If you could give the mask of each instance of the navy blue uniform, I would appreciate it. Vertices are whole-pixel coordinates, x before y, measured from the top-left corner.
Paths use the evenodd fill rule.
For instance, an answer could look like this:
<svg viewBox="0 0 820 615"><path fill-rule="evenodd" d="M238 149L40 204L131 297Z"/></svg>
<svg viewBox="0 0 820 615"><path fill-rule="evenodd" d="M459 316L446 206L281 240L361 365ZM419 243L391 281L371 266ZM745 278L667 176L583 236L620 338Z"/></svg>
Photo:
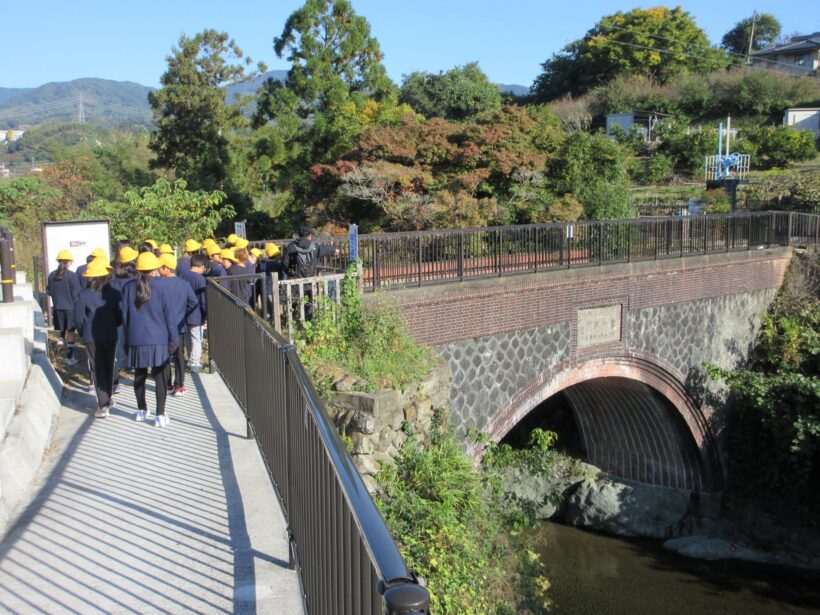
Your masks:
<svg viewBox="0 0 820 615"><path fill-rule="evenodd" d="M75 308L74 317L78 331L86 343L89 374L94 385L99 408L110 408L113 393L116 365L115 359L117 344L118 328L122 322L121 302L122 298L121 293L109 284L98 292L87 288L83 290Z"/></svg>
<svg viewBox="0 0 820 615"><path fill-rule="evenodd" d="M206 275L210 277L224 277L228 275L226 268L222 265L214 261L210 261L208 270Z"/></svg>
<svg viewBox="0 0 820 615"><path fill-rule="evenodd" d="M123 289L123 314L126 346L129 363L135 368L134 387L138 410L143 411L147 410L145 387L149 366L155 382L156 412L158 416L165 414L165 407L170 354L178 348L179 340L178 326L173 313L173 304L169 295L169 287L157 282L159 278L147 277L151 290L151 299L137 309L136 305L137 281L128 282Z"/></svg>
<svg viewBox="0 0 820 615"><path fill-rule="evenodd" d="M181 338L183 337L186 329L187 314L198 308L197 300L191 287L186 281L179 277L173 276L156 278L156 284L166 286L172 305L171 310ZM168 373L168 388L184 389L184 348L181 343L171 350L171 363L174 369L173 381L171 372Z"/></svg>
<svg viewBox="0 0 820 615"><path fill-rule="evenodd" d="M75 305L79 297L81 290L77 274L70 270L66 270L61 280L56 279L58 269L49 273L46 289L47 294L51 297L55 329L62 332L73 330L75 326L73 317Z"/></svg>
<svg viewBox="0 0 820 615"><path fill-rule="evenodd" d="M89 284L89 279L84 277L83 275L86 270L88 265L87 263L81 265L77 267L76 272L81 289L87 288Z"/></svg>
<svg viewBox="0 0 820 615"><path fill-rule="evenodd" d="M192 257L188 256L183 256L178 259L176 272L177 276L186 271L190 271L191 266L190 262Z"/></svg>
<svg viewBox="0 0 820 615"><path fill-rule="evenodd" d="M187 324L190 326L200 326L207 320L207 312L206 289L207 283L203 275L189 270L178 277L189 284L197 301L196 307L187 313Z"/></svg>

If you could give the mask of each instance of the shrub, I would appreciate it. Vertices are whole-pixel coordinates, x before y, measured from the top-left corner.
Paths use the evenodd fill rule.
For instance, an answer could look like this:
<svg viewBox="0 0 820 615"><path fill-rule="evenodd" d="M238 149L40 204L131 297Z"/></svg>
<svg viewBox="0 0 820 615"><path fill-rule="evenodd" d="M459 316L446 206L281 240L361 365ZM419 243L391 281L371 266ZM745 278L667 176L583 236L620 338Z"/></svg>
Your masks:
<svg viewBox="0 0 820 615"><path fill-rule="evenodd" d="M335 364L366 381L368 388L373 389L378 385L400 389L420 380L434 364L433 356L428 350L416 344L406 331L402 314L396 306L385 301L368 304L364 302L355 277L356 264L348 267L342 289L341 306L338 310L333 302L324 298L320 301L313 320L309 321L299 333L300 356L310 371L315 375L324 365Z"/></svg>
<svg viewBox="0 0 820 615"><path fill-rule="evenodd" d="M790 126L777 126L752 129L744 131L744 138L752 144L757 152L757 162L764 167L784 167L794 162L810 160L818 154L813 133L796 129Z"/></svg>

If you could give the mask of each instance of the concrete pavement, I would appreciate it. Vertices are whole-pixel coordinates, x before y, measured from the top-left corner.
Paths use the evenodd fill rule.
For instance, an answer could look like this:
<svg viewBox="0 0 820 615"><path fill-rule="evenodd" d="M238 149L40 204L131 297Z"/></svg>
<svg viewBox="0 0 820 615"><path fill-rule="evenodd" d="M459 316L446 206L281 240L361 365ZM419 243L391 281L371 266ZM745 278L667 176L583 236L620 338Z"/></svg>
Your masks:
<svg viewBox="0 0 820 615"><path fill-rule="evenodd" d="M94 419L95 397L75 389L65 391L55 436L38 477L0 544L0 613L272 613L301 615L302 609L298 576L287 567L288 555L284 518L255 443L245 439L245 418L218 375L191 376L186 398L168 398L169 427L134 422L135 402L130 382L116 398L117 407L107 419ZM148 393L149 408L153 408L153 386Z"/></svg>

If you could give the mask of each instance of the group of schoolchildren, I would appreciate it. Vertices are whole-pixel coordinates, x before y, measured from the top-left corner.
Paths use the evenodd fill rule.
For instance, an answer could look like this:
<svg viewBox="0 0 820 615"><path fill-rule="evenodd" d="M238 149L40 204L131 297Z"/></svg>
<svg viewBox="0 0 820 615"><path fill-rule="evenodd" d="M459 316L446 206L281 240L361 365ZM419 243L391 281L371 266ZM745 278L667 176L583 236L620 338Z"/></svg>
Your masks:
<svg viewBox="0 0 820 615"><path fill-rule="evenodd" d="M110 263L103 248L94 249L77 271L71 271L74 255L67 249L57 254L58 267L49 274L46 290L51 299L54 329L59 332L58 346L66 346L66 363L75 365L75 339L78 334L85 344L90 378L89 392L95 391L97 399L96 418L106 418L113 407L113 396L120 390L119 373L121 369L133 369L137 405L136 420L142 422L150 419L146 397L146 383L149 370L155 382L156 402L154 425L163 428L170 422L165 408L167 396L181 397L185 395L185 367L195 374L202 370L201 362L203 332L207 325L206 275L227 275L220 258L214 259L215 253L225 254L212 238L200 243L191 239L185 242L185 254L177 260L171 245L159 245L151 239L143 241L136 250L129 242L121 242L114 262Z"/></svg>

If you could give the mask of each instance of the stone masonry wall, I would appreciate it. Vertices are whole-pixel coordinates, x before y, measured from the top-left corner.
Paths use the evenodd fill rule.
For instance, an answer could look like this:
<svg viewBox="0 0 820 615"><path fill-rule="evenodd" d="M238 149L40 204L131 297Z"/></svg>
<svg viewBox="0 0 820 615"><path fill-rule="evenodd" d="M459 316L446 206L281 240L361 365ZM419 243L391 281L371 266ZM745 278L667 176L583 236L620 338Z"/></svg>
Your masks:
<svg viewBox="0 0 820 615"><path fill-rule="evenodd" d="M470 426L482 430L489 419L488 408L503 408L529 382L543 372L551 369L569 357L570 327L568 322L544 327L489 336L447 344L438 348L439 353L449 365L452 372L452 387L450 399L451 421L459 433L464 434Z"/></svg>

